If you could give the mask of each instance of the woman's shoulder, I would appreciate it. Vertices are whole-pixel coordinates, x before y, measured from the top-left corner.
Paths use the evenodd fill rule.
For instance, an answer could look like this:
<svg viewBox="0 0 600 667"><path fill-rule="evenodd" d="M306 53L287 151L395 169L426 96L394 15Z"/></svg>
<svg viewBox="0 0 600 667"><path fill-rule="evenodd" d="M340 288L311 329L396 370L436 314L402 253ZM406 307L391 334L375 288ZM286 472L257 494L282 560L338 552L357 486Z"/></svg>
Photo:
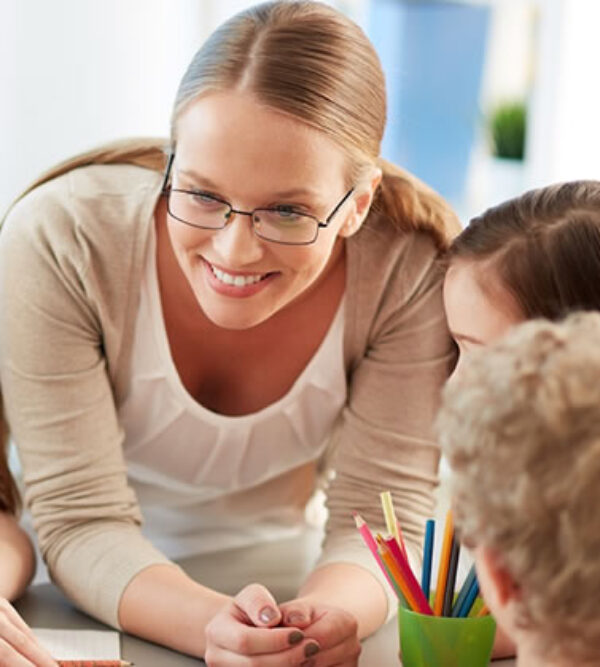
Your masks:
<svg viewBox="0 0 600 667"><path fill-rule="evenodd" d="M82 244L100 247L124 243L131 244L137 236L144 236L151 220L160 188L161 176L158 172L131 165L121 164L80 166L38 186L26 194L13 205L4 219L0 236L5 242L16 237L23 241L42 238L46 247L61 248L66 252L74 251Z"/></svg>
<svg viewBox="0 0 600 667"><path fill-rule="evenodd" d="M436 235L425 229L401 229L383 215L373 215L367 219L358 233L348 239L347 249L351 258L350 265L354 263L355 267L373 271L377 266L377 273L384 275L401 270L409 273L416 269L420 272L423 268L436 264L443 254Z"/></svg>

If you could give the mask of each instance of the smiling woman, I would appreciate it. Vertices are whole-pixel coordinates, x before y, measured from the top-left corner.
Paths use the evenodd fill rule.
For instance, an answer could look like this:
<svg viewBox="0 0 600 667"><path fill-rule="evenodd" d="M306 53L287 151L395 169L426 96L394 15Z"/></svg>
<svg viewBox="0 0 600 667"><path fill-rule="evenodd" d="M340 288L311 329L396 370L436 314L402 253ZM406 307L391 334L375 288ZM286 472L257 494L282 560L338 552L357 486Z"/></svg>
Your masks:
<svg viewBox="0 0 600 667"><path fill-rule="evenodd" d="M442 280L437 259L459 224L445 203L424 184L378 157L385 121L385 90L380 64L370 43L356 25L328 6L314 2L271 2L240 13L217 30L195 56L176 94L170 142L138 140L120 143L72 159L42 177L10 211L0 235L1 381L8 420L19 449L41 549L54 579L87 612L125 630L206 659L210 665L296 665L318 652L318 665L355 665L362 638L375 631L396 606L355 531L351 511L357 508L366 520L379 521L378 491L391 488L412 559L417 558L425 518L431 513L439 453L430 434L439 390L455 358L442 309ZM326 488L328 517L322 552L296 598L279 605L260 584L243 590L233 599L191 580L168 559L254 542L279 539L304 528L305 505L319 485Z"/></svg>

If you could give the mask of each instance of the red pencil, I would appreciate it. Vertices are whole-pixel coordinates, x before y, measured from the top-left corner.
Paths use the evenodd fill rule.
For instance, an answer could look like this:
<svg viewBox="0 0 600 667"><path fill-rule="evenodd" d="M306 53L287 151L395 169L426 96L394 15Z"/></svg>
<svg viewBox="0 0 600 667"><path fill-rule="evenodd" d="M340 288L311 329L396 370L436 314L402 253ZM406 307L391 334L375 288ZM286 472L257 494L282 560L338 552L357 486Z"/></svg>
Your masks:
<svg viewBox="0 0 600 667"><path fill-rule="evenodd" d="M120 660L57 660L59 667L132 667L133 663Z"/></svg>

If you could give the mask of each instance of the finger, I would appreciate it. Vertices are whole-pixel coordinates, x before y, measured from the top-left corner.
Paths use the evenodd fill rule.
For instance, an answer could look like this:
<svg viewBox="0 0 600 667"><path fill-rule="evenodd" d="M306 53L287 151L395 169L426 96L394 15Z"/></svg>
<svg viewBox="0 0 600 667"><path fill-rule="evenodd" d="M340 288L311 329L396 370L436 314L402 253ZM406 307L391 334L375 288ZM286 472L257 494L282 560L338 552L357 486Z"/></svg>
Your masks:
<svg viewBox="0 0 600 667"><path fill-rule="evenodd" d="M16 652L12 646L2 638L0 638L0 664L4 667L36 667L34 663L30 661L23 656Z"/></svg>
<svg viewBox="0 0 600 667"><path fill-rule="evenodd" d="M314 618L313 606L307 602L300 600L293 600L280 605L280 609L283 616L282 623L287 626L293 626L301 629L305 629L313 622Z"/></svg>
<svg viewBox="0 0 600 667"><path fill-rule="evenodd" d="M209 667L297 667L305 662L309 657L314 655L318 647L313 640L305 640L304 642L279 653L261 654L250 656L238 654L218 646L208 646L203 659ZM308 645L312 648L307 649Z"/></svg>
<svg viewBox="0 0 600 667"><path fill-rule="evenodd" d="M279 627L275 628L259 628L241 623L233 616L222 615L207 626L206 631L207 642L225 650L233 652L237 654L250 656L264 654L279 653L299 644L304 640L304 633L296 628Z"/></svg>
<svg viewBox="0 0 600 667"><path fill-rule="evenodd" d="M275 600L267 588L259 584L250 584L240 591L234 599L234 603L241 611L245 613L253 624L259 627L272 627L278 625L281 620L281 613Z"/></svg>
<svg viewBox="0 0 600 667"><path fill-rule="evenodd" d="M328 649L322 650L317 654L301 663L302 667L357 667L362 647L357 637L352 637L337 645Z"/></svg>
<svg viewBox="0 0 600 667"><path fill-rule="evenodd" d="M25 634L35 641L37 641L34 634L27 624L23 620L11 604L5 598L0 598L0 616L5 616L17 627Z"/></svg>
<svg viewBox="0 0 600 667"><path fill-rule="evenodd" d="M316 640L324 651L336 646L344 642L349 639L357 638L357 634L358 626L356 620L352 615L334 610L328 609L317 616L311 624L303 629L306 636Z"/></svg>
<svg viewBox="0 0 600 667"><path fill-rule="evenodd" d="M4 642L8 645L13 654L22 656L38 667L56 667L56 663L46 651L33 639L14 624L7 614L3 613L0 617L0 636ZM4 662L0 661L0 665L4 665Z"/></svg>

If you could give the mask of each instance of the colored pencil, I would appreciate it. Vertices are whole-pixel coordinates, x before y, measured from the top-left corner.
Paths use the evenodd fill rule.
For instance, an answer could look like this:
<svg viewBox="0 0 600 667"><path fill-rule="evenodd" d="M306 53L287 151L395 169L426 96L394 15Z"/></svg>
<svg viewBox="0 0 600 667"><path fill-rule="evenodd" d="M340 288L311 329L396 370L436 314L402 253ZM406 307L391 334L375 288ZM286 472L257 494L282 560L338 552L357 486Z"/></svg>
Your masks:
<svg viewBox="0 0 600 667"><path fill-rule="evenodd" d="M380 498L385 521L387 530L388 533L394 536L394 537L399 545L401 543L399 529L399 525L396 518L394 509L392 496L390 491L385 491L380 494Z"/></svg>
<svg viewBox="0 0 600 667"><path fill-rule="evenodd" d="M118 660L57 660L59 667L131 667L134 663Z"/></svg>
<svg viewBox="0 0 600 667"><path fill-rule="evenodd" d="M431 576L432 560L435 531L435 522L433 519L429 519L426 524L424 547L424 552L422 572L421 585L425 597L429 602Z"/></svg>
<svg viewBox="0 0 600 667"><path fill-rule="evenodd" d="M407 588L410 592L411 598L415 600L417 606L416 610L423 614L432 615L433 611L423 593L406 557L402 552L398 544L394 538L391 536L383 541L397 564Z"/></svg>
<svg viewBox="0 0 600 667"><path fill-rule="evenodd" d="M455 534L454 533L452 540L451 552L449 562L447 578L446 582L442 612L442 616L450 616L452 612L457 571L460 552L460 544Z"/></svg>
<svg viewBox="0 0 600 667"><path fill-rule="evenodd" d="M436 591L433 610L435 615L439 616L442 615L444 598L448 573L448 569L452 544L453 531L453 521L451 511L448 511L446 517L443 541L438 570L438 576L436 586Z"/></svg>
<svg viewBox="0 0 600 667"><path fill-rule="evenodd" d="M461 607L458 611L458 617L466 617L468 616L479 593L479 585L476 577L475 579L469 589L469 590Z"/></svg>
<svg viewBox="0 0 600 667"><path fill-rule="evenodd" d="M353 516L355 521L356 526L366 545L372 553L389 584L401 600L402 593L386 565L380 556L377 544L370 531L368 526L362 517L357 512L353 512Z"/></svg>
<svg viewBox="0 0 600 667"><path fill-rule="evenodd" d="M490 611L487 605L484 603L477 614L477 617L483 617L490 614Z"/></svg>
<svg viewBox="0 0 600 667"><path fill-rule="evenodd" d="M457 617L472 584L476 577L476 572L475 567L476 566L472 565L463 584L454 604L452 611L452 616Z"/></svg>

